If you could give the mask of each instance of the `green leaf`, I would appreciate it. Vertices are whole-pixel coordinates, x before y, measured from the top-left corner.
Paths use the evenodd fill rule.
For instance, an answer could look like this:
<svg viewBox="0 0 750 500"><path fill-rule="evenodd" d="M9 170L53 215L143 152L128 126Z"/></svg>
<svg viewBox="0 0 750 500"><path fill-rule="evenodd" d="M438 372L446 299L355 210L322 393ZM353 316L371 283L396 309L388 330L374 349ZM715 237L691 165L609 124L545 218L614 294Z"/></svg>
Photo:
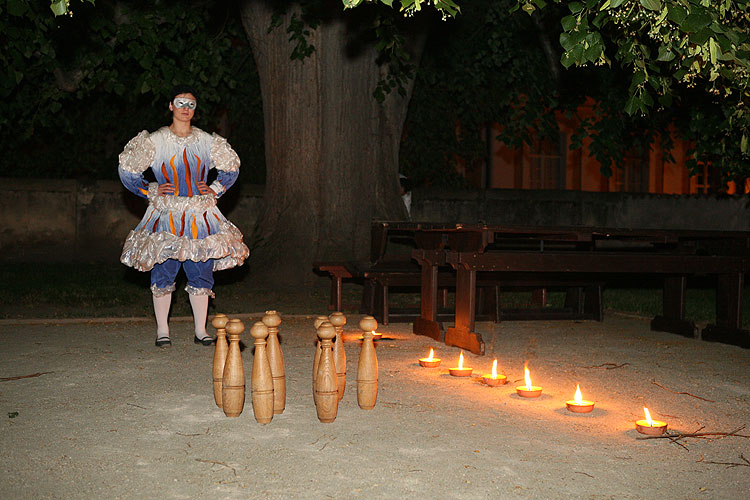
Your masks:
<svg viewBox="0 0 750 500"><path fill-rule="evenodd" d="M577 43L570 35L566 33L561 33L559 40L560 44L566 52L571 50Z"/></svg>
<svg viewBox="0 0 750 500"><path fill-rule="evenodd" d="M673 60L675 56L674 52L672 52L671 48L665 45L660 45L658 52L657 61L667 62Z"/></svg>
<svg viewBox="0 0 750 500"><path fill-rule="evenodd" d="M641 5L642 5L646 8L653 11L658 11L662 8L660 0L640 0Z"/></svg>
<svg viewBox="0 0 750 500"><path fill-rule="evenodd" d="M626 103L624 110L627 114L632 115L641 107L641 103L640 99L636 96L632 95Z"/></svg>
<svg viewBox="0 0 750 500"><path fill-rule="evenodd" d="M705 9L700 9L687 15L683 22L679 23L682 30L689 33L697 32L711 24L713 20L710 14Z"/></svg>
<svg viewBox="0 0 750 500"><path fill-rule="evenodd" d="M569 15L562 18L561 23L562 27L564 31L569 31L576 27L577 23L577 19L572 15Z"/></svg>
<svg viewBox="0 0 750 500"><path fill-rule="evenodd" d="M581 2L573 1L575 2L571 2L568 6L571 12L571 13L575 14L581 11L584 7L584 6Z"/></svg>
<svg viewBox="0 0 750 500"><path fill-rule="evenodd" d="M717 55L722 53L720 48L714 39L715 38L709 38L709 46L711 62L712 64L716 64L717 60Z"/></svg>
<svg viewBox="0 0 750 500"><path fill-rule="evenodd" d="M743 154L748 152L748 136L745 132L742 136L740 143L740 150Z"/></svg>
<svg viewBox="0 0 750 500"><path fill-rule="evenodd" d="M702 45L706 44L711 37L713 33L710 29L704 28L699 31L695 33L691 33L689 36L689 41L697 45Z"/></svg>
<svg viewBox="0 0 750 500"><path fill-rule="evenodd" d="M616 8L623 4L626 0L611 0L610 3L611 8Z"/></svg>
<svg viewBox="0 0 750 500"><path fill-rule="evenodd" d="M603 46L599 44L594 44L586 48L584 54L585 59L590 62L594 62L599 59L603 52Z"/></svg>
<svg viewBox="0 0 750 500"><path fill-rule="evenodd" d="M67 13L67 4L65 0L56 0L51 3L50 7L55 16L59 16L63 15Z"/></svg>
<svg viewBox="0 0 750 500"><path fill-rule="evenodd" d="M681 25L687 16L687 10L679 5L669 4L667 5L668 13L668 19L676 24Z"/></svg>
<svg viewBox="0 0 750 500"><path fill-rule="evenodd" d="M570 52L566 52L562 54L560 61L563 66L567 69L575 63L574 59L571 56Z"/></svg>
<svg viewBox="0 0 750 500"><path fill-rule="evenodd" d="M632 86L635 87L641 84L646 81L647 76L645 72L643 71L637 71L633 76L631 83Z"/></svg>

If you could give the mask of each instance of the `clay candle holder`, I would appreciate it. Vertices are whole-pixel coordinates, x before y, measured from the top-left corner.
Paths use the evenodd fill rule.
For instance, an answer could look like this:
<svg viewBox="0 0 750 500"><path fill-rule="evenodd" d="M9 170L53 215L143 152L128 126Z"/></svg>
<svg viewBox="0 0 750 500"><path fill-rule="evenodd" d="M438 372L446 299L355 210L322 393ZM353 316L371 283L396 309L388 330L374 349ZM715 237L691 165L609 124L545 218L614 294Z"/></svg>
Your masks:
<svg viewBox="0 0 750 500"><path fill-rule="evenodd" d="M451 368L449 369L450 375L458 377L467 377L471 375L473 370L472 368L467 368L463 367L463 354L461 350L459 360L458 367Z"/></svg>
<svg viewBox="0 0 750 500"><path fill-rule="evenodd" d="M507 383L507 377L504 375L497 375L497 359L493 360L492 373L483 375L482 378L485 384L489 386L494 387Z"/></svg>
<svg viewBox="0 0 750 500"><path fill-rule="evenodd" d="M635 424L637 431L642 434L655 436L664 434L667 429L667 423L662 421L652 420L648 409L644 406L644 411L646 418L645 420L638 420Z"/></svg>
<svg viewBox="0 0 750 500"><path fill-rule="evenodd" d="M517 386L516 391L519 396L526 398L535 398L540 396L542 392L542 387L537 386L533 386L531 382L529 371L525 363L524 370L524 377L526 384L525 386Z"/></svg>
<svg viewBox="0 0 750 500"><path fill-rule="evenodd" d="M441 358L434 358L433 355L434 353L432 348L430 348L430 352L428 358L419 358L419 364L423 367L430 368L434 368L440 366Z"/></svg>
<svg viewBox="0 0 750 500"><path fill-rule="evenodd" d="M591 401L583 400L580 389L579 384L577 384L574 400L569 400L566 402L566 406L569 411L576 413L588 413L592 411L594 407L594 403Z"/></svg>

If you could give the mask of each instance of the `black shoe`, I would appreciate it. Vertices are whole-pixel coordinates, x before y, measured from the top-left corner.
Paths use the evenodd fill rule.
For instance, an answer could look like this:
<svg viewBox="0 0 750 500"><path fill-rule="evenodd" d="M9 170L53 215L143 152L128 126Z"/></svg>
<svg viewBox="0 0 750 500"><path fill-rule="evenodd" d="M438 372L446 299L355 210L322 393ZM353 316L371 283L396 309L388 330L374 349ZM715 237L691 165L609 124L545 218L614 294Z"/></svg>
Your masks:
<svg viewBox="0 0 750 500"><path fill-rule="evenodd" d="M165 348L172 347L171 340L169 337L160 337L156 339L155 343L156 347Z"/></svg>
<svg viewBox="0 0 750 500"><path fill-rule="evenodd" d="M194 342L195 344L199 344L199 343L205 346L211 346L215 341L216 340L211 337L207 337L202 340L200 339L196 336L194 336Z"/></svg>

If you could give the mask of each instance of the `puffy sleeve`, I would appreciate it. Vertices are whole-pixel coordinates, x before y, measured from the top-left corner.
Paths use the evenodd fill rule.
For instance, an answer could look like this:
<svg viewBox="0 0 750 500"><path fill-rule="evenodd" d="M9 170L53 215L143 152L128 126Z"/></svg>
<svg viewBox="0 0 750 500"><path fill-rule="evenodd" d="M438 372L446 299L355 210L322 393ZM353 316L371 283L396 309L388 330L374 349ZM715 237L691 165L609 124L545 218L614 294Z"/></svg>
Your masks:
<svg viewBox="0 0 750 500"><path fill-rule="evenodd" d="M141 197L146 198L148 194L149 185L144 176L143 173L152 163L156 153L156 148L148 132L144 130L128 142L123 151L119 156L119 162L118 173L122 183L128 190Z"/></svg>
<svg viewBox="0 0 750 500"><path fill-rule="evenodd" d="M217 169L218 173L217 178L210 187L216 192L218 197L224 194L235 182L239 174L240 160L237 154L228 143L226 139L213 132L212 137L210 157L211 155L211 167Z"/></svg>

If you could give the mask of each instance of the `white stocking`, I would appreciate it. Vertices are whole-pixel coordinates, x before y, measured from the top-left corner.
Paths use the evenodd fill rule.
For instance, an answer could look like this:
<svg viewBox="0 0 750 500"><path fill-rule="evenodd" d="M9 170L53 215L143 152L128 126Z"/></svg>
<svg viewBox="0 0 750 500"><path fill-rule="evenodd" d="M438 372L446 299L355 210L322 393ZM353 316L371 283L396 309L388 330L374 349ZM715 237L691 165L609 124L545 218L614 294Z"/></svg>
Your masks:
<svg viewBox="0 0 750 500"><path fill-rule="evenodd" d="M154 310L157 323L157 339L165 337L169 338L170 334L168 322L168 318L171 302L171 293L159 296L154 295L153 300Z"/></svg>
<svg viewBox="0 0 750 500"><path fill-rule="evenodd" d="M209 299L209 295L194 295L190 294L189 298L193 312L195 329L195 335L200 341L210 336L206 332L207 311Z"/></svg>

